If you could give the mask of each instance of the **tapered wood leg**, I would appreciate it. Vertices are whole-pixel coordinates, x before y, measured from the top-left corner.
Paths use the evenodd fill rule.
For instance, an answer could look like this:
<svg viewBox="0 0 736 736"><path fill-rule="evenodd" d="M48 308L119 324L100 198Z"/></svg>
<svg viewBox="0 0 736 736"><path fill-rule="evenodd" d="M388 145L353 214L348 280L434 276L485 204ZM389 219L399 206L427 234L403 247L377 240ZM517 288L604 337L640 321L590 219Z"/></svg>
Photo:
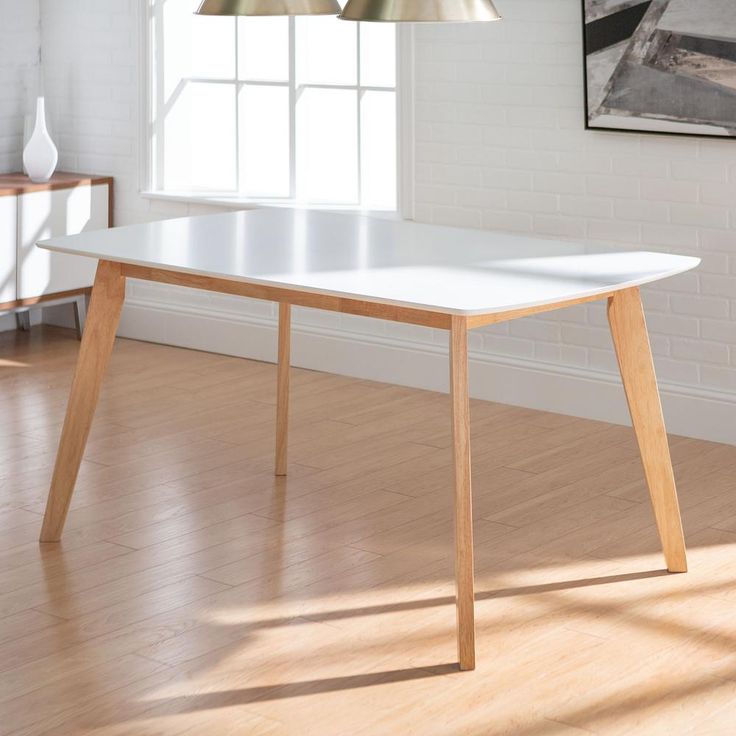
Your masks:
<svg viewBox="0 0 736 736"><path fill-rule="evenodd" d="M655 516L668 570L672 572L687 572L687 566L685 545L670 453L648 335L639 289L635 288L619 292L609 299L608 316L633 425L636 433Z"/></svg>
<svg viewBox="0 0 736 736"><path fill-rule="evenodd" d="M56 542L60 539L95 411L103 378L112 350L124 299L125 282L120 265L100 260L95 280L89 312L82 340L50 488L40 540L44 542Z"/></svg>
<svg viewBox="0 0 736 736"><path fill-rule="evenodd" d="M470 419L468 389L467 320L463 317L452 317L450 342L450 362L453 445L455 476L455 563L458 657L461 670L473 670L475 666L474 578L471 475Z"/></svg>
<svg viewBox="0 0 736 736"><path fill-rule="evenodd" d="M277 384L276 450L275 457L275 475L284 477L287 473L289 395L290 355L291 329L291 305L284 303L279 303L278 355Z"/></svg>

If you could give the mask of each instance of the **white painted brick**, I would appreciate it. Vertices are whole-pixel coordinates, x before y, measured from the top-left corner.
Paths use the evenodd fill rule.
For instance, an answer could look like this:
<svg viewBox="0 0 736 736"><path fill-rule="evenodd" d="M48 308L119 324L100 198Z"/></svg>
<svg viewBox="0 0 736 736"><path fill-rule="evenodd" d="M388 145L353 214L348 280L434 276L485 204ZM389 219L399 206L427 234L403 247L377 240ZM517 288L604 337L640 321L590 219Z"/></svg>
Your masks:
<svg viewBox="0 0 736 736"><path fill-rule="evenodd" d="M698 274L704 274L708 273L717 274L725 274L729 273L729 258L727 254L723 253L719 253L698 251L689 254L701 258L701 263L698 269Z"/></svg>
<svg viewBox="0 0 736 736"><path fill-rule="evenodd" d="M728 300L720 298L699 296L681 295L673 295L669 298L673 313L695 316L705 317L724 318L728 316L729 310Z"/></svg>
<svg viewBox="0 0 736 736"><path fill-rule="evenodd" d="M541 342L535 343L535 358L540 361L555 364L562 364L575 367L583 367L588 365L588 353L586 349L575 346L559 345Z"/></svg>
<svg viewBox="0 0 736 736"><path fill-rule="evenodd" d="M505 336L491 335L484 335L483 340L484 350L491 354L523 358L523 357L530 358L534 356L534 341L532 340Z"/></svg>
<svg viewBox="0 0 736 736"><path fill-rule="evenodd" d="M724 252L728 254L733 253L736 248L736 233L731 232L706 229L701 229L699 233L700 246L704 249L710 251Z"/></svg>
<svg viewBox="0 0 736 736"><path fill-rule="evenodd" d="M719 364L727 364L729 356L727 345L702 339L697 340L693 339L676 338L672 338L671 344L672 356L676 358L695 361L701 361Z"/></svg>
<svg viewBox="0 0 736 736"><path fill-rule="evenodd" d="M583 194L585 191L585 180L583 176L577 174L544 172L538 172L534 175L533 184L535 191L559 194Z"/></svg>
<svg viewBox="0 0 736 736"><path fill-rule="evenodd" d="M663 246L667 248L679 250L696 248L698 241L698 230L693 227L687 227L662 224L654 224L642 223L642 243L654 246Z"/></svg>
<svg viewBox="0 0 736 736"><path fill-rule="evenodd" d="M668 336L678 335L680 336L694 338L698 337L700 329L700 323L698 318L677 316L670 314L665 314L649 312L646 316L647 325L651 334L656 334ZM721 324L718 321L714 324Z"/></svg>
<svg viewBox="0 0 736 736"><path fill-rule="evenodd" d="M736 345L736 322L728 320L718 320L702 319L700 323L701 334L704 339L718 341L732 345Z"/></svg>
<svg viewBox="0 0 736 736"><path fill-rule="evenodd" d="M459 188L455 193L455 199L457 204L465 207L477 207L485 209L502 209L506 207L508 202L508 198L513 192L508 193L502 190L479 188ZM439 196L446 198L447 194L446 190L439 188Z"/></svg>
<svg viewBox="0 0 736 736"><path fill-rule="evenodd" d="M694 385L699 383L699 376L698 363L672 359L664 357L657 357L654 362L657 376L660 382L666 382L683 385Z"/></svg>
<svg viewBox="0 0 736 736"><path fill-rule="evenodd" d="M582 239L585 235L585 224L575 218L570 218L561 216L547 215L538 215L534 217L534 227L535 231L541 234L566 238L571 238Z"/></svg>
<svg viewBox="0 0 736 736"><path fill-rule="evenodd" d="M623 220L628 220L638 222L644 222L667 223L670 217L670 208L668 204L657 202L646 202L639 200L617 200L614 205L614 214L616 218Z"/></svg>
<svg viewBox="0 0 736 736"><path fill-rule="evenodd" d="M562 331L561 333L563 341L569 344L585 347L592 347L610 349L612 348L612 341L608 329L578 325L567 324L562 326Z"/></svg>
<svg viewBox="0 0 736 736"><path fill-rule="evenodd" d="M512 191L508 193L508 209L534 213L552 213L557 212L559 208L558 199L557 195L534 192L519 192Z"/></svg>
<svg viewBox="0 0 736 736"><path fill-rule="evenodd" d="M729 392L736 392L736 368L728 368L712 366L702 366L700 370L700 379L703 386Z"/></svg>
<svg viewBox="0 0 736 736"><path fill-rule="evenodd" d="M729 224L728 212L722 208L708 205L688 204L682 204L672 208L671 220L673 224L691 225L712 228L727 228Z"/></svg>
<svg viewBox="0 0 736 736"><path fill-rule="evenodd" d="M532 190L532 174L525 171L521 171L498 169L494 169L483 173L483 186L498 188L509 190Z"/></svg>
<svg viewBox="0 0 736 736"><path fill-rule="evenodd" d="M559 154L559 169L564 172L579 173L604 174L612 171L612 160L610 155L600 154L573 152L564 151Z"/></svg>
<svg viewBox="0 0 736 736"><path fill-rule="evenodd" d="M615 174L638 177L657 178L667 178L669 171L669 163L666 159L638 156L619 156L613 158L612 166Z"/></svg>
<svg viewBox="0 0 736 736"><path fill-rule="evenodd" d="M700 184L700 201L705 204L726 207L736 207L736 184L730 184L705 182Z"/></svg>
<svg viewBox="0 0 736 736"><path fill-rule="evenodd" d="M640 224L633 222L624 222L611 219L609 220L589 220L588 225L587 236L592 239L607 241L613 241L630 244L634 244L639 243L641 238L640 231Z"/></svg>
<svg viewBox="0 0 736 736"><path fill-rule="evenodd" d="M643 178L640 184L642 198L646 200L670 202L697 202L698 198L698 185L693 182L688 182Z"/></svg>
<svg viewBox="0 0 736 736"><path fill-rule="evenodd" d="M505 149L486 146L469 146L464 144L459 146L455 146L456 156L456 162L459 164L467 164L480 166L485 168L490 167L504 168L506 164L508 153Z"/></svg>
<svg viewBox="0 0 736 736"><path fill-rule="evenodd" d="M558 169L558 156L555 152L533 151L511 149L507 152L506 161L509 168L539 171L551 171Z"/></svg>
<svg viewBox="0 0 736 736"><path fill-rule="evenodd" d="M484 210L482 214L482 226L486 229L493 230L519 232L531 232L533 229L533 219L531 215L527 213L495 210Z"/></svg>
<svg viewBox="0 0 736 736"><path fill-rule="evenodd" d="M639 196L640 189L639 180L633 177L617 176L591 175L586 178L586 190L588 194L596 196L605 196L621 198L635 198Z"/></svg>
<svg viewBox="0 0 736 736"><path fill-rule="evenodd" d="M732 298L736 298L736 280L728 275L710 275L703 274L700 276L701 290L704 295L722 296Z"/></svg>
<svg viewBox="0 0 736 736"><path fill-rule="evenodd" d="M596 349L590 349L588 352L588 364L593 370L602 371L609 373L615 373L619 370L616 356L612 351L607 351Z"/></svg>
<svg viewBox="0 0 736 736"><path fill-rule="evenodd" d="M728 167L726 159L719 162L677 161L672 161L671 166L672 178L676 180L683 180L701 182L709 182L726 183L728 176Z"/></svg>
<svg viewBox="0 0 736 736"><path fill-rule="evenodd" d="M433 223L441 225L461 227L478 228L482 227L482 214L479 210L466 208L443 206L433 208Z"/></svg>
<svg viewBox="0 0 736 736"><path fill-rule="evenodd" d="M512 336L527 338L540 341L557 342L560 340L561 332L561 328L559 324L535 319L525 319L523 320L515 320L510 323L509 330Z"/></svg>
<svg viewBox="0 0 736 736"><path fill-rule="evenodd" d="M561 195L559 199L560 203L560 214L582 218L590 217L593 218L609 218L613 216L613 201L607 198L569 195Z"/></svg>

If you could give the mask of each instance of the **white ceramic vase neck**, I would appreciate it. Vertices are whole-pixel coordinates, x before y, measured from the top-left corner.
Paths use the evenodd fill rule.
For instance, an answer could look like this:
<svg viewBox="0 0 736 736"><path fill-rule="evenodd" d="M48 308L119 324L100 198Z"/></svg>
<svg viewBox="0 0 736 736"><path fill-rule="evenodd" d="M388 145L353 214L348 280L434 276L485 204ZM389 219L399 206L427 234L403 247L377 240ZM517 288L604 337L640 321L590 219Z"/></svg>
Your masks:
<svg viewBox="0 0 736 736"><path fill-rule="evenodd" d="M34 131L23 153L23 162L31 181L40 183L49 181L55 170L58 163L58 151L47 130L45 110L45 97L38 97L36 105L36 119Z"/></svg>

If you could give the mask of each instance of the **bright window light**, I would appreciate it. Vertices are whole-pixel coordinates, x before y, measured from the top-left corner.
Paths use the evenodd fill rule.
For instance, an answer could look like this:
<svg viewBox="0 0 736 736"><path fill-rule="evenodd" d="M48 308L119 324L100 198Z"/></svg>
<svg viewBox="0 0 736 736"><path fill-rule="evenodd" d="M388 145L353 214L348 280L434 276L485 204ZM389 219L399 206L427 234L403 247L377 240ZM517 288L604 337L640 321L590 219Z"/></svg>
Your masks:
<svg viewBox="0 0 736 736"><path fill-rule="evenodd" d="M150 37L152 69L151 187L160 192L237 196L249 199L392 210L397 209L397 151L396 30L393 25L346 23L330 17L211 17L194 15L200 0L150 0L151 20Z"/></svg>

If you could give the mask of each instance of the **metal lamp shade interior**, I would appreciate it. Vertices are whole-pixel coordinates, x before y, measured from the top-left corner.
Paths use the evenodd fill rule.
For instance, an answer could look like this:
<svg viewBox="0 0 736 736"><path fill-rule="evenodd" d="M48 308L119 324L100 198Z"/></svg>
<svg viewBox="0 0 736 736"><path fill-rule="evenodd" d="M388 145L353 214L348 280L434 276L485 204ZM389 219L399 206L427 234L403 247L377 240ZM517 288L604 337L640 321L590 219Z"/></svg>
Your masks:
<svg viewBox="0 0 736 736"><path fill-rule="evenodd" d="M491 0L349 0L340 16L343 20L389 22L483 22L496 21L502 19Z"/></svg>
<svg viewBox="0 0 736 736"><path fill-rule="evenodd" d="M269 16L314 15L337 15L342 11L337 0L203 0L195 14L202 15L225 16Z"/></svg>

